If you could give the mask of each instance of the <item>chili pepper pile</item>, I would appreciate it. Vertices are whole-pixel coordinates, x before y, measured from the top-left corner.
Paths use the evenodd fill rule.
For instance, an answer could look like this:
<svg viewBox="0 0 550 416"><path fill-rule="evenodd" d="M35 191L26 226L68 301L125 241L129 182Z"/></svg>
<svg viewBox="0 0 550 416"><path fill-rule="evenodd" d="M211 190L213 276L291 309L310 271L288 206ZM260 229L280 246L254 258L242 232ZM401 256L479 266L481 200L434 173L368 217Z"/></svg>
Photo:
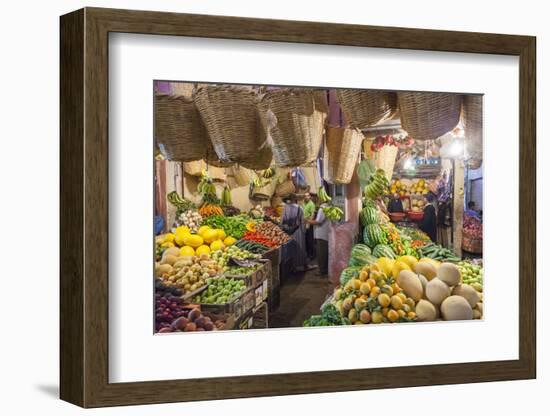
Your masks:
<svg viewBox="0 0 550 416"><path fill-rule="evenodd" d="M426 241L420 240L413 240L411 243L411 247L416 248L422 247L426 245L427 244Z"/></svg>
<svg viewBox="0 0 550 416"><path fill-rule="evenodd" d="M270 239L259 232L258 231L254 232L248 232L244 233L246 234L242 237L243 240L252 241L263 245L267 247L273 248L278 246L278 244Z"/></svg>

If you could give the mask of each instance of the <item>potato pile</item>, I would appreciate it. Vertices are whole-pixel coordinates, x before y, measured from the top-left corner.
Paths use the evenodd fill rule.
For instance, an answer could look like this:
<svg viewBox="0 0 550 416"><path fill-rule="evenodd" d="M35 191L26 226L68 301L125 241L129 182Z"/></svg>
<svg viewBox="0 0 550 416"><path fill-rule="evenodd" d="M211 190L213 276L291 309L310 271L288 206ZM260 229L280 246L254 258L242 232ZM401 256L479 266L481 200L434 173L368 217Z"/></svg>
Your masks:
<svg viewBox="0 0 550 416"><path fill-rule="evenodd" d="M208 254L203 254L199 256L176 256L176 249L179 255L179 249L175 248L168 248L164 252L160 262L156 264L155 271L156 277L161 278L166 285L173 285L180 289L184 295L188 292L192 292L206 285L206 279L222 274L222 268L215 260L211 260Z"/></svg>
<svg viewBox="0 0 550 416"><path fill-rule="evenodd" d="M462 320L481 319L483 315L482 295L471 286L462 282L460 269L453 263L440 263L433 261L421 261L414 265L414 272L406 270L401 271L397 278L397 282L407 294L411 289L417 303L416 308L417 321L433 321L438 319L449 320ZM422 287L421 291L417 290Z"/></svg>
<svg viewBox="0 0 550 416"><path fill-rule="evenodd" d="M372 324L416 321L417 317L415 310L416 303L414 298L417 294L422 292L422 287L416 287L416 293L413 289L414 283L410 287L412 295L407 295L399 284L382 270L378 264L370 264L362 268L358 276L349 280L344 287L336 290L334 296L334 303L341 315L355 325L374 323Z"/></svg>

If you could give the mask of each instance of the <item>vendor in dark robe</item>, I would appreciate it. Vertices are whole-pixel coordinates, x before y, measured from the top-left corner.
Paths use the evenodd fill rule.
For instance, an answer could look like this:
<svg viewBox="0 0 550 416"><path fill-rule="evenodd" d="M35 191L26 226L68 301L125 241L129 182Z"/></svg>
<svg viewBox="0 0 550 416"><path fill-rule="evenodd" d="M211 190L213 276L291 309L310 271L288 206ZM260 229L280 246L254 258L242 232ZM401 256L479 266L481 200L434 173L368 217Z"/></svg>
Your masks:
<svg viewBox="0 0 550 416"><path fill-rule="evenodd" d="M283 230L292 237L292 244L288 244L285 251L286 254L292 257L294 267L296 271L301 272L309 270L310 268L307 263L306 247L305 240L305 232L306 230L303 209L297 204L297 198L295 194L290 194L285 200L285 204L282 215L281 226Z"/></svg>
<svg viewBox="0 0 550 416"><path fill-rule="evenodd" d="M396 193L392 195L390 200L388 204L387 211L390 213L403 213L404 211L402 202L398 193Z"/></svg>
<svg viewBox="0 0 550 416"><path fill-rule="evenodd" d="M419 224L419 228L427 234L434 243L437 239L437 230L436 209L434 205L436 200L435 194L431 193L426 194L426 199L428 203L425 206L423 210L423 218Z"/></svg>

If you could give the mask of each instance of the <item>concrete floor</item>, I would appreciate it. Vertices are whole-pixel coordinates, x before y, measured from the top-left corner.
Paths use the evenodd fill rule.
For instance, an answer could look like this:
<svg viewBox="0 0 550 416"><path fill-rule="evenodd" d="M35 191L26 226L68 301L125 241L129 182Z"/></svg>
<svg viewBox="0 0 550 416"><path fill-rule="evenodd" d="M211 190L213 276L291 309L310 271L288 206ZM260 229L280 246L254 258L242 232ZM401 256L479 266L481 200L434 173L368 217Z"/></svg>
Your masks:
<svg viewBox="0 0 550 416"><path fill-rule="evenodd" d="M276 328L302 327L304 321L312 315L320 313L320 307L332 289L326 277L322 278L318 275L318 268L307 272L293 275L283 278L280 290L280 304L278 308L269 314L269 328Z"/></svg>

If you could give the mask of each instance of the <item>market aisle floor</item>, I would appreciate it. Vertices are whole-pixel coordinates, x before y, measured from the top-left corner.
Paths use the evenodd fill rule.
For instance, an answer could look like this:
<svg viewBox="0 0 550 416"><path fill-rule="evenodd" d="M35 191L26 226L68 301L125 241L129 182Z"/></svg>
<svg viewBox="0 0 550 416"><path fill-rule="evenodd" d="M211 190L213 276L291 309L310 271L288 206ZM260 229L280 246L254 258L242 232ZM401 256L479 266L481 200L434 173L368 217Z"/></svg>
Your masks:
<svg viewBox="0 0 550 416"><path fill-rule="evenodd" d="M311 315L320 313L320 306L329 294L329 284L328 280L317 275L318 268L307 272L291 276L285 279L280 291L280 305L274 312L270 313L269 322L269 328L301 327L304 320L310 317Z"/></svg>

